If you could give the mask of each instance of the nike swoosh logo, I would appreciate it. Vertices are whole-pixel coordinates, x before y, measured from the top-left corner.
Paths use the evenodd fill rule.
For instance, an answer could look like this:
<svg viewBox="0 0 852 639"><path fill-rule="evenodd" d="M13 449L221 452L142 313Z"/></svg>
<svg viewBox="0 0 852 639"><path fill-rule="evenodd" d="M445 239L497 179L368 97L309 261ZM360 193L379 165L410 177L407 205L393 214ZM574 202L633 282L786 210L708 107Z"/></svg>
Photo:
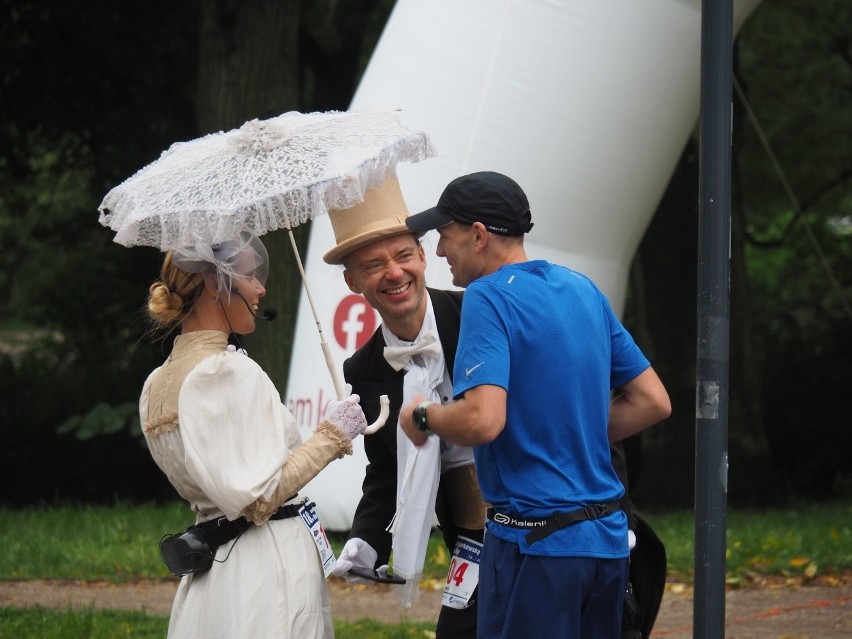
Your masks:
<svg viewBox="0 0 852 639"><path fill-rule="evenodd" d="M468 377L476 370L480 367L484 365L484 361L472 367L465 370L465 375Z"/></svg>

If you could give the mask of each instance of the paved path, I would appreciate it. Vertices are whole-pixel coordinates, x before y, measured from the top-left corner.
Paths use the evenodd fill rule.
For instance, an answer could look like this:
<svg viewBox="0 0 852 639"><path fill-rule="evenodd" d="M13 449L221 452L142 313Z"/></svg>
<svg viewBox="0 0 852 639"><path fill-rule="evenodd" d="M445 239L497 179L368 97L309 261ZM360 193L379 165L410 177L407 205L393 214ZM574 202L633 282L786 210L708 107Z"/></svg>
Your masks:
<svg viewBox="0 0 852 639"><path fill-rule="evenodd" d="M852 636L852 588L848 582L841 581L835 585L806 586L784 585L734 590L727 593L725 610L726 628L725 636L730 639L847 639ZM104 583L90 583L65 580L27 580L23 581L0 581L0 606L41 606L60 609L83 607L144 610L152 614L168 615L177 581L144 580L120 586ZM390 586L349 586L337 578L329 581L333 613L336 619L352 621L366 617L395 624L404 619L415 621L434 621L440 604L440 592L424 591L411 609L402 610ZM671 583L666 592L652 636L667 639L690 639L693 635L693 598L691 589Z"/></svg>

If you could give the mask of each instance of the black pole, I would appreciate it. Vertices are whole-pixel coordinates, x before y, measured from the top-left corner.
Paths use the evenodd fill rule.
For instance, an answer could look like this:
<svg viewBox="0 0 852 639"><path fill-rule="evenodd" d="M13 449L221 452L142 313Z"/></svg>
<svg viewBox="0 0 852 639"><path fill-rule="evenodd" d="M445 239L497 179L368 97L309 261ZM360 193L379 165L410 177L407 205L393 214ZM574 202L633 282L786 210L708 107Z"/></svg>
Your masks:
<svg viewBox="0 0 852 639"><path fill-rule="evenodd" d="M731 149L732 135L732 49L733 33L732 0L704 0L702 4L699 199L698 291L697 332L695 515L695 588L693 617L694 639L724 638L725 610L726 501L728 472L727 450L729 326Z"/></svg>

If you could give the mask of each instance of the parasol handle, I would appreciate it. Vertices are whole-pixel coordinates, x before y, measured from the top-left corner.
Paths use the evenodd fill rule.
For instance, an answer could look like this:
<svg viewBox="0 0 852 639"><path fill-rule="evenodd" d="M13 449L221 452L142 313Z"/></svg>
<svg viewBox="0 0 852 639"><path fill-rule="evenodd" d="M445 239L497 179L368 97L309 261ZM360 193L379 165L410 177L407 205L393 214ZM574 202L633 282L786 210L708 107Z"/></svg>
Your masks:
<svg viewBox="0 0 852 639"><path fill-rule="evenodd" d="M346 397L346 391L338 373L330 348L325 338L323 331L308 283L301 259L292 230L288 228L288 233L296 261L314 318L320 338L320 343L329 372L331 376L337 397L340 401ZM380 414L377 420L366 428L363 434L372 434L379 430L386 422L389 412L389 401L386 395L381 395L380 400Z"/></svg>
<svg viewBox="0 0 852 639"><path fill-rule="evenodd" d="M389 399L387 395L381 395L379 399L380 401L380 412L379 416L375 422L367 427L363 432L363 434L368 435L375 433L385 424L389 414Z"/></svg>

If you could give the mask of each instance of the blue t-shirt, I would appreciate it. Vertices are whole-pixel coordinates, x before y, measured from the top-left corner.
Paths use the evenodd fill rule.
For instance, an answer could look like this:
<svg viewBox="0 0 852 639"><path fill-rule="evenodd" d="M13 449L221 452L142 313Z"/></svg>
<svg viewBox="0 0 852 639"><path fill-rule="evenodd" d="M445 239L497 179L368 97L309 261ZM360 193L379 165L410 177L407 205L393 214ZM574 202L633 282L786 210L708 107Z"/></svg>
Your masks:
<svg viewBox="0 0 852 639"><path fill-rule="evenodd" d="M649 363L615 315L603 293L584 275L543 260L508 265L468 285L463 303L460 335L454 369L454 394L457 398L476 385L495 385L507 390L506 427L492 443L476 447L474 451L482 496L500 512L532 518L543 518L592 504L619 500L625 491L612 466L607 431L611 390L632 380L649 367ZM522 553L546 556L582 556L617 558L628 556L626 517L621 511L603 518L576 523L530 545L523 540L528 531L489 522L488 533L519 544Z"/></svg>

